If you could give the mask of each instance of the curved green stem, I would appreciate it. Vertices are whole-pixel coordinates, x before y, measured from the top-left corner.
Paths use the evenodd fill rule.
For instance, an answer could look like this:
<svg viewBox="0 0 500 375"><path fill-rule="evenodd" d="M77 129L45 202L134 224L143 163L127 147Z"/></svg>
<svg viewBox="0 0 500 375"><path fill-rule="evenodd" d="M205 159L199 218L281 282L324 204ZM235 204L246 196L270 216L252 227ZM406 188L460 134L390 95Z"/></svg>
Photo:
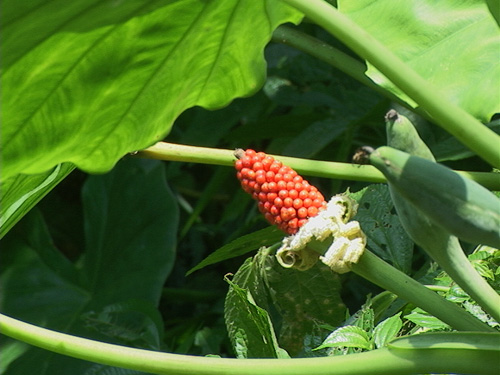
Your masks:
<svg viewBox="0 0 500 375"><path fill-rule="evenodd" d="M0 314L0 332L10 337L53 352L97 363L156 374L167 375L227 375L231 374L246 375L264 374L269 375L285 374L294 375L334 375L338 374L349 375L401 375L419 373L435 373L464 372L487 375L495 373L498 351L488 350L490 346L481 347L481 342L477 343L477 338L471 345L467 345L467 337L461 338L461 350L455 350L445 345L428 345L412 348L413 343L397 345L397 340L391 348L384 348L368 352L344 356L311 358L283 359L235 359L191 356L157 352L109 344L73 336L38 327Z"/></svg>
<svg viewBox="0 0 500 375"><path fill-rule="evenodd" d="M291 27L282 25L275 30L273 34L272 41L282 43L298 49L325 62L338 69L370 88L388 96L392 100L404 104L398 97L382 88L367 77L365 73L368 67L365 64L330 45L320 40Z"/></svg>
<svg viewBox="0 0 500 375"><path fill-rule="evenodd" d="M498 152L499 136L481 123L468 113L452 103L443 96L438 89L425 80L400 59L396 55L363 29L331 5L322 0L281 0L302 12L309 18L329 32L345 44L360 56L368 61L433 117L437 123L461 142L495 167L500 168L500 153Z"/></svg>
<svg viewBox="0 0 500 375"><path fill-rule="evenodd" d="M438 244L432 249L425 249L428 253L456 283L467 293L489 314L498 322L500 322L500 297L490 285L481 276L474 268L463 251L457 238L453 236L448 236L446 243Z"/></svg>
<svg viewBox="0 0 500 375"><path fill-rule="evenodd" d="M381 94L390 100L399 104L417 113L424 118L431 120L427 113L418 108L413 108L407 103L394 94L371 80L366 74L367 66L365 64L323 41L309 35L291 27L282 25L274 31L272 41L288 45L304 52L321 60L338 69L364 85Z"/></svg>
<svg viewBox="0 0 500 375"><path fill-rule="evenodd" d="M312 176L380 183L386 181L385 176L374 167L370 165L356 165L351 163L329 162L272 155L300 173ZM161 160L202 163L229 166L233 166L235 159L233 150L211 148L190 146L163 142L159 142L154 145L144 150L137 152L136 155L141 157ZM474 172L470 172L456 171L477 182L491 190L500 190L500 173Z"/></svg>
<svg viewBox="0 0 500 375"><path fill-rule="evenodd" d="M369 281L397 295L401 298L420 307L429 313L435 316L455 329L463 331L475 331L490 332L494 330L458 306L435 293L381 259L366 249L357 264L353 264L351 270ZM320 253L324 254L329 245L328 241L322 242L313 241L307 246Z"/></svg>

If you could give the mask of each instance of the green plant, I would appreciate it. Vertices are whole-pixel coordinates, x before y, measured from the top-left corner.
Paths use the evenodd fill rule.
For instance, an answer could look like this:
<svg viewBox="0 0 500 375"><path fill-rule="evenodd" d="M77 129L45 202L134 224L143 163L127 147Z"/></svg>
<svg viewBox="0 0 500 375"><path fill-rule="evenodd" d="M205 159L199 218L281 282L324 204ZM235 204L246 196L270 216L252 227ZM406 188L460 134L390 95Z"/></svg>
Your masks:
<svg viewBox="0 0 500 375"><path fill-rule="evenodd" d="M499 250L486 247L481 235L460 249L456 238L430 220L428 211L411 215L420 205L382 184L385 175L370 165L353 165L349 158L360 145L385 145L384 114L394 106L414 122L399 140L388 130L388 144L411 154L428 146L422 156L461 170L460 181L470 178L492 191L500 190L498 142L499 83L497 7L491 2L473 0L436 2L379 0L334 1L311 0L145 1L7 1L2 8L2 169L0 217L1 257L0 373L10 374L181 373L393 374L438 372L492 374L497 370L499 323L496 316ZM307 243L310 259L329 259L330 248L346 256L341 275L330 270L331 262L315 262L302 270L284 268L275 255L282 246L283 232L268 225L239 186L233 168L235 147L259 149L304 175L326 196L343 195L329 230L336 238ZM461 260L441 252L452 240ZM416 235L425 228L436 234L421 242ZM347 256L350 249L358 250L359 260ZM487 284L490 295L475 291ZM258 249L257 253L245 260L242 256ZM358 240L352 248L344 241Z"/></svg>

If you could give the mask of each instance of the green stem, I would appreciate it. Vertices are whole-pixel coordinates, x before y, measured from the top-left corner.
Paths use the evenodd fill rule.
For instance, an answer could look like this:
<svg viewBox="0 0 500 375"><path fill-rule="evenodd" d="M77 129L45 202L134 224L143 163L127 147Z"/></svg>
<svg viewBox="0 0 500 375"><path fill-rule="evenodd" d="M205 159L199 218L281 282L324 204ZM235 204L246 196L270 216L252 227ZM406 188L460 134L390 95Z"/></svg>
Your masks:
<svg viewBox="0 0 500 375"><path fill-rule="evenodd" d="M312 176L379 183L385 182L386 180L382 173L374 167L370 165L357 165L350 163L329 162L272 155L276 158L302 174ZM144 150L137 152L137 156L154 159L172 161L191 162L229 166L233 166L235 159L233 150L211 148L182 145L163 142L159 142L154 145ZM476 172L470 172L456 171L477 182L491 190L500 190L500 173Z"/></svg>
<svg viewBox="0 0 500 375"><path fill-rule="evenodd" d="M272 40L293 47L321 60L336 68L368 87L384 96L393 102L395 102L409 109L430 120L428 114L419 108L413 108L407 103L394 94L371 80L366 74L367 66L365 64L323 41L309 35L291 27L282 25L275 30L273 34Z"/></svg>
<svg viewBox="0 0 500 375"><path fill-rule="evenodd" d="M246 375L264 374L269 375L285 374L294 375L334 375L338 374L349 375L400 375L420 373L436 373L463 372L488 375L496 373L495 357L499 354L493 350L477 350L481 343L464 344L459 350L427 344L423 347L411 348L395 344L393 349L385 348L351 355L331 357L286 359L235 359L191 356L157 352L114 345L73 336L38 327L0 314L0 332L10 337L53 352L72 357L97 363L161 375L227 375L231 374ZM467 342L466 336L461 342Z"/></svg>
<svg viewBox="0 0 500 375"><path fill-rule="evenodd" d="M495 167L500 168L500 155L498 148L500 137L468 113L449 101L441 92L424 79L375 38L334 7L322 0L281 0L302 12L309 18L329 32L350 48L361 57L369 62L432 116L437 123L461 142Z"/></svg>
<svg viewBox="0 0 500 375"><path fill-rule="evenodd" d="M352 271L382 288L392 292L401 298L418 306L446 323L455 329L463 331L475 331L490 332L494 330L458 306L435 293L381 259L366 249L357 264L352 265ZM329 245L327 241L323 242L314 241L307 246L324 255Z"/></svg>
<svg viewBox="0 0 500 375"><path fill-rule="evenodd" d="M432 249L425 249L428 253L456 283L467 293L489 314L498 322L500 322L500 297L490 285L481 276L474 268L463 251L457 238L453 236L448 236L446 243L438 244Z"/></svg>
<svg viewBox="0 0 500 375"><path fill-rule="evenodd" d="M298 49L319 59L338 69L365 85L385 95L388 94L391 100L403 103L399 98L385 90L368 78L365 73L368 67L365 64L330 45L320 40L291 27L285 26L280 26L274 31L272 41L285 44Z"/></svg>

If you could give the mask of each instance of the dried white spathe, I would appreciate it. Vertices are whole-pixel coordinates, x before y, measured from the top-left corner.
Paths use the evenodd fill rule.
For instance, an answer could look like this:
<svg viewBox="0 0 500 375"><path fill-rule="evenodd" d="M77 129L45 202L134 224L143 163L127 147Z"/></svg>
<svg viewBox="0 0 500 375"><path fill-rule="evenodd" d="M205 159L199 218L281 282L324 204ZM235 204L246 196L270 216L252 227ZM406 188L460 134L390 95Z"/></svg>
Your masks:
<svg viewBox="0 0 500 375"><path fill-rule="evenodd" d="M285 238L281 247L277 252L276 256L282 266L289 268L293 267L302 270L308 269L314 265L318 258L335 272L340 273L348 272L353 264L357 262L363 253L366 243L366 238L357 221L348 221L355 215L357 208L357 203L343 195L335 195L329 202L326 209L322 211L316 216L310 219L295 235ZM323 256L311 255L311 250L307 248L307 244L313 240L324 241L329 237L333 237L333 242Z"/></svg>

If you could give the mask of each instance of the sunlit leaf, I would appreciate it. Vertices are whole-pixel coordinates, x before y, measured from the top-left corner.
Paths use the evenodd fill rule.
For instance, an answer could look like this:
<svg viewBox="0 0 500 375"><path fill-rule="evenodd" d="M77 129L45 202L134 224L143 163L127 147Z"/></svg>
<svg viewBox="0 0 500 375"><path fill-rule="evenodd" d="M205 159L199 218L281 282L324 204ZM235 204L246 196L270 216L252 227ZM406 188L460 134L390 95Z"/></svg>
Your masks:
<svg viewBox="0 0 500 375"><path fill-rule="evenodd" d="M2 108L2 171L4 179L19 173L40 173L62 162L71 161L78 167L91 172L103 172L110 169L120 157L129 152L146 147L163 138L169 131L175 118L187 108L197 105L209 108L226 106L233 98L255 93L264 82L266 65L263 56L263 49L275 28L282 22L298 22L302 15L280 2L264 0L201 1L197 0L102 1L90 0L37 2L29 0L8 0L2 4L2 30L1 63L3 99Z"/></svg>
<svg viewBox="0 0 500 375"><path fill-rule="evenodd" d="M336 348L340 347L359 348L367 350L371 349L371 344L370 339L367 333L362 329L356 326L345 326L339 328L330 334L325 340L321 346L317 348L318 350L324 348L331 347Z"/></svg>
<svg viewBox="0 0 500 375"><path fill-rule="evenodd" d="M380 348L384 346L397 335L402 326L402 322L400 317L401 313L398 314L386 319L380 323L374 328L373 335L373 340L376 348Z"/></svg>
<svg viewBox="0 0 500 375"><path fill-rule="evenodd" d="M433 84L443 95L485 123L489 121L495 113L500 111L500 65L498 61L498 52L500 48L500 31L485 2L480 0L441 1L425 0L413 0L402 3L397 0L339 0L339 9L367 31L371 35L381 42L423 77ZM370 64L367 73L370 78L408 102L413 102Z"/></svg>

